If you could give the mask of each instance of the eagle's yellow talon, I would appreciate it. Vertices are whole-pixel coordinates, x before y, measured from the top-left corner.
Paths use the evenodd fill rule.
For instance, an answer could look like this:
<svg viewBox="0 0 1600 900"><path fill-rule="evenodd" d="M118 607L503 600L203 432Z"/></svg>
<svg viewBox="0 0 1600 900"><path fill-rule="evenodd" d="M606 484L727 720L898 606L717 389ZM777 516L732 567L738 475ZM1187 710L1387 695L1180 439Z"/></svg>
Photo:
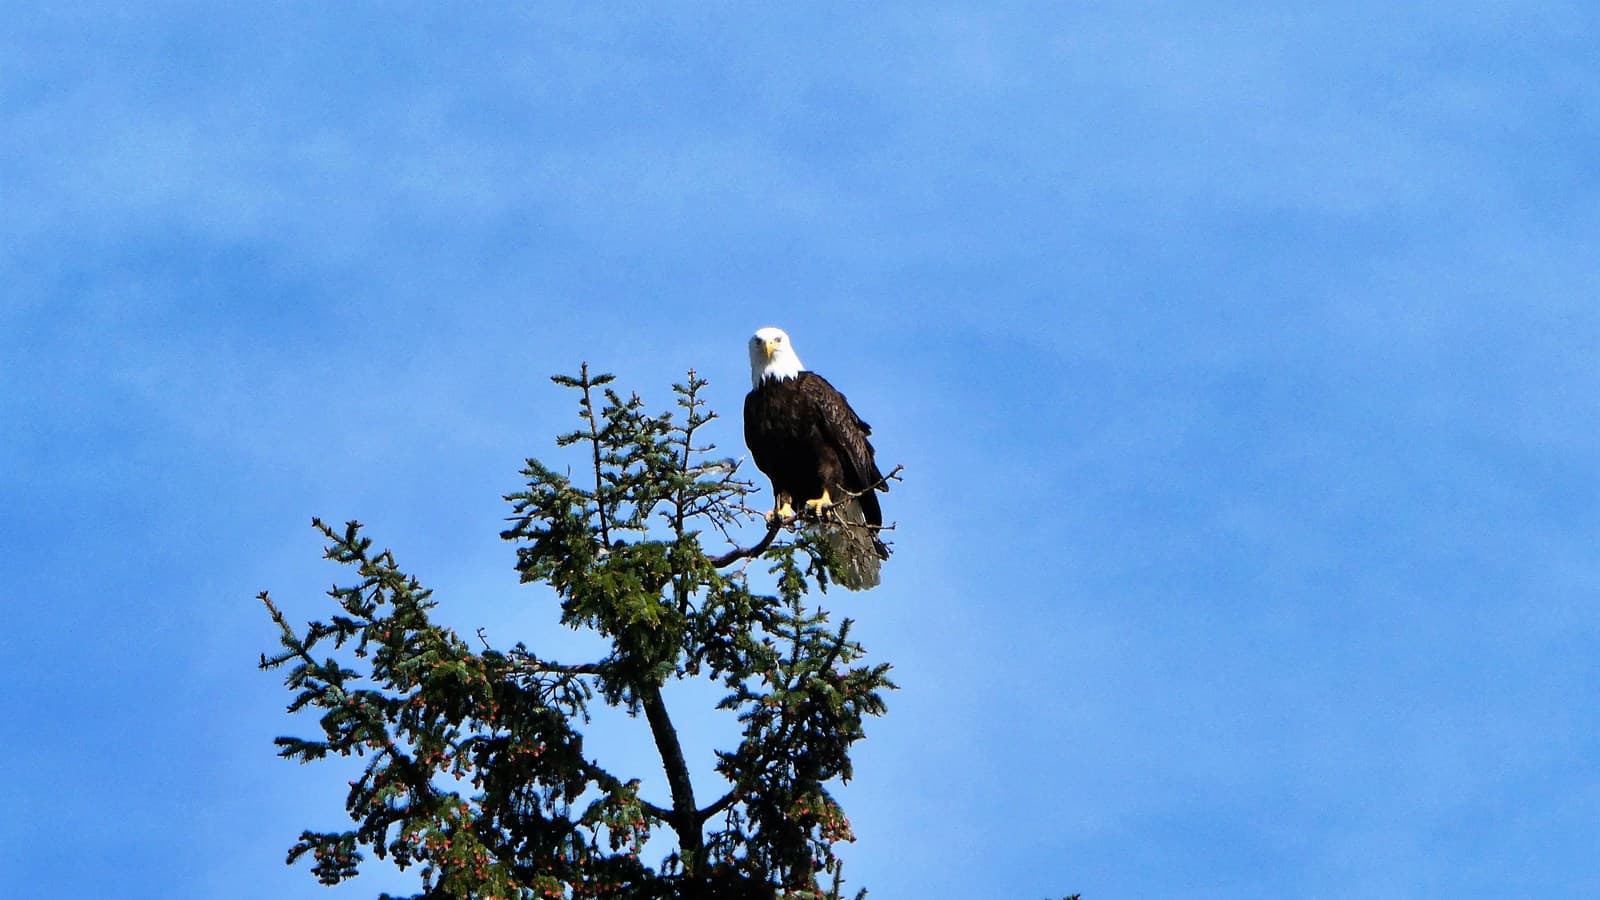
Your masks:
<svg viewBox="0 0 1600 900"><path fill-rule="evenodd" d="M804 505L806 506L808 513L819 516L824 511L833 505L829 495L829 492L825 489L821 497L816 499L805 501Z"/></svg>

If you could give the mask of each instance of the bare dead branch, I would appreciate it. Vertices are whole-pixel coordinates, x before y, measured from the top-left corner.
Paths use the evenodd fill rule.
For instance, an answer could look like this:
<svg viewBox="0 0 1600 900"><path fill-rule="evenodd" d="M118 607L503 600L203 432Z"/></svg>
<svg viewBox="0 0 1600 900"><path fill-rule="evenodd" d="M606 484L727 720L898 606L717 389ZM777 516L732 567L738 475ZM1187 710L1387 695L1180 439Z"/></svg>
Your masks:
<svg viewBox="0 0 1600 900"><path fill-rule="evenodd" d="M769 521L767 531L763 538L754 545L748 548L737 548L712 560L713 566L720 569L738 560L752 558L759 555L771 546L784 524L780 518L775 516Z"/></svg>
<svg viewBox="0 0 1600 900"><path fill-rule="evenodd" d="M855 499L873 491L886 488L889 481L903 481L899 474L904 470L904 465L896 465L888 474L884 475L876 482L858 491L845 491L850 498Z"/></svg>
<svg viewBox="0 0 1600 900"><path fill-rule="evenodd" d="M743 787L736 787L704 809L697 813L698 820L702 824L709 819L727 809L743 798L744 792Z"/></svg>

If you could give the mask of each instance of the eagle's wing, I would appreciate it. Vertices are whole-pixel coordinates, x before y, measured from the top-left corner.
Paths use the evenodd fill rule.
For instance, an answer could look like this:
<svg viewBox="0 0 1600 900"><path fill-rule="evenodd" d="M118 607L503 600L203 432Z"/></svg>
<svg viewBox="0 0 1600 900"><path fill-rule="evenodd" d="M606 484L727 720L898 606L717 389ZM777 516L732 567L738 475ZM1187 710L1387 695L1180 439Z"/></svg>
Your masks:
<svg viewBox="0 0 1600 900"><path fill-rule="evenodd" d="M814 389L810 391L820 423L828 440L835 446L845 467L849 488L857 493L873 487L887 491L875 460L874 449L868 439L871 427L855 413L844 396L821 376L807 372ZM877 507L876 499L869 493L861 498L864 507Z"/></svg>

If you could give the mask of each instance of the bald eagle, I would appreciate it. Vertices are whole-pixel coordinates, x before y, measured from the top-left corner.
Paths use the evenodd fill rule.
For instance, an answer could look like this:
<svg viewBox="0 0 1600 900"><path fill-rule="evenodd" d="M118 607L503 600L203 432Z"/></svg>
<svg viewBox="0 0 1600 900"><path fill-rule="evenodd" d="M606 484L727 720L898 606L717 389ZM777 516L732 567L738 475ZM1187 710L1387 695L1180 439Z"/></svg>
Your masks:
<svg viewBox="0 0 1600 900"><path fill-rule="evenodd" d="M834 580L854 590L878 584L880 563L890 552L877 535L884 521L875 491L887 491L886 482L876 463L869 437L872 428L853 411L845 397L821 376L804 369L785 331L769 327L758 330L749 342L753 386L744 403L745 438L757 467L771 479L776 504L772 516L784 521L796 517L795 501L802 501L807 521L817 523L819 534L832 550Z"/></svg>

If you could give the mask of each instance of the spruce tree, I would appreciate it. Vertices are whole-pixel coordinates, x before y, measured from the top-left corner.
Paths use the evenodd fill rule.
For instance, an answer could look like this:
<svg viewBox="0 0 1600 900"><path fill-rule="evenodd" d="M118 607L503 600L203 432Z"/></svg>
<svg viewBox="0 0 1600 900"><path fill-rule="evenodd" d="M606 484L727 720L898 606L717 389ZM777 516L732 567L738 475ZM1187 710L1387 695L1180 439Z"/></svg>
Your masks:
<svg viewBox="0 0 1600 900"><path fill-rule="evenodd" d="M577 469L528 459L503 538L516 544L516 570L568 628L593 630L610 646L603 659L555 660L522 642L501 650L467 640L429 618L439 601L352 521L340 529L315 520L330 559L353 570L348 584L331 588L332 614L296 630L266 593L259 595L281 633L282 650L260 658L262 668L286 670L291 712L319 711L319 735L277 739L280 756L305 763L336 755L363 760L344 800L353 828L304 832L288 853L289 864L309 857L311 873L325 885L355 877L368 854L420 873L417 898L838 898L843 881L834 846L854 836L829 787L852 776L850 747L864 736L863 717L883 714L888 664L864 664L848 618L835 624L817 602L829 583L826 545L777 521L765 524L745 503L755 489L702 435L715 416L701 399L706 382L693 373L674 387L677 409L652 415L636 394L624 398L585 365L577 376L552 379L578 397L579 427L556 438ZM659 755L668 795L646 796L637 775L603 767L604 749L586 746L583 728L596 701L643 716ZM739 742L704 761L686 759L661 689L672 679L712 679L726 691L716 710L673 710L679 716L733 715L743 728ZM725 784L716 797L696 797L689 766L704 762ZM740 547L740 532L759 539Z"/></svg>

